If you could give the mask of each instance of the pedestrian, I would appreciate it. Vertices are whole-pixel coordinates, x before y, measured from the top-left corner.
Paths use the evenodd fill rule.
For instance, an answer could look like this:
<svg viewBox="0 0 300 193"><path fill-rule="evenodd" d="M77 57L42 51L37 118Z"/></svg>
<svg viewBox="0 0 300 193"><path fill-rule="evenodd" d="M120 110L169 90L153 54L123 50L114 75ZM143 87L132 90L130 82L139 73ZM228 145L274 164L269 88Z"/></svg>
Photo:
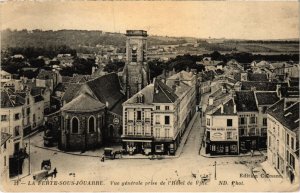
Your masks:
<svg viewBox="0 0 300 193"><path fill-rule="evenodd" d="M56 178L57 173L58 173L56 168L54 168L53 175L54 178Z"/></svg>
<svg viewBox="0 0 300 193"><path fill-rule="evenodd" d="M106 161L105 160L104 156L102 156L101 161L102 162Z"/></svg>

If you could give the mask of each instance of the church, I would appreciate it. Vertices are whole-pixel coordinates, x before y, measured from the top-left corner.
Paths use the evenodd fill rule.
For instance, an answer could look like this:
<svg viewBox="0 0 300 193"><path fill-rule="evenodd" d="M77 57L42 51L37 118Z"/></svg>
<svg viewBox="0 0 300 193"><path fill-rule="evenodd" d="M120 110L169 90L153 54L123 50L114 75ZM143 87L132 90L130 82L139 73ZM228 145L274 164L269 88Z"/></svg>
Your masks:
<svg viewBox="0 0 300 193"><path fill-rule="evenodd" d="M127 30L126 51L127 60L121 76L116 73L110 73L87 81L83 83L76 83L68 86L62 98L63 106L60 111L61 117L61 122L58 134L58 148L67 151L83 151L103 146L104 143L121 142L121 138L123 130L122 116L123 112L122 104L129 98L130 98L149 84L149 69L147 63L147 32L142 30Z"/></svg>

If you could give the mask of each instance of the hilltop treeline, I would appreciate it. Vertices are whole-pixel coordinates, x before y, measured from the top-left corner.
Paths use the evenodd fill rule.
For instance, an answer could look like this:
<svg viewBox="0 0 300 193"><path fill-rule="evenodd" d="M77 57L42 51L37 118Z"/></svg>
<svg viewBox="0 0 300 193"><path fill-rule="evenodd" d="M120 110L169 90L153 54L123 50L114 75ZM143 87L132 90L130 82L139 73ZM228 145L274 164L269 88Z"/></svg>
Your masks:
<svg viewBox="0 0 300 193"><path fill-rule="evenodd" d="M49 30L45 31L41 30L35 30L29 31L25 29L20 31L7 29L2 31L2 38L1 43L4 48L11 47L18 47L21 45L25 47L53 47L62 45L66 45L72 48L76 48L76 49L84 47L94 48L98 45L111 45L121 47L125 47L126 39L126 35L119 33L112 33L99 31L77 30L61 30L55 31ZM186 39L185 41L184 38L176 38L157 36L150 36L148 39L148 45L158 45L175 44L186 43Z"/></svg>

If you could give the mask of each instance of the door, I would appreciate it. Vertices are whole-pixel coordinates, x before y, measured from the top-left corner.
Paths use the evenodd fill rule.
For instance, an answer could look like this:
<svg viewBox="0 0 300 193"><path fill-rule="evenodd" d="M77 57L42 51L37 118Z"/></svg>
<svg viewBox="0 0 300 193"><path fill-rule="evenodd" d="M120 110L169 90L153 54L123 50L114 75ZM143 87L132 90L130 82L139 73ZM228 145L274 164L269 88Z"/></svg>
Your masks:
<svg viewBox="0 0 300 193"><path fill-rule="evenodd" d="M20 147L20 143L18 142L14 144L14 153L20 152L19 151Z"/></svg>

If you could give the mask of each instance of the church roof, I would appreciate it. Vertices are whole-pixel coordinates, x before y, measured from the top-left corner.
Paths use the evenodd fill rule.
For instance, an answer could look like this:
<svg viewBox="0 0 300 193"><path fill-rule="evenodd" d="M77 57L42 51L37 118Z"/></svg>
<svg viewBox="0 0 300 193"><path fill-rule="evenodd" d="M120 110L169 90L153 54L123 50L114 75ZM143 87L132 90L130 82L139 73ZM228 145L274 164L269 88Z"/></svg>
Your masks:
<svg viewBox="0 0 300 193"><path fill-rule="evenodd" d="M116 73L109 73L111 74L104 75L98 78L86 82L86 84L100 101L105 104L107 101L108 103L108 108L109 110L113 108L119 101L125 98L124 94L120 91L122 90L118 76Z"/></svg>
<svg viewBox="0 0 300 193"><path fill-rule="evenodd" d="M79 95L70 102L63 106L61 110L63 111L82 112L87 112L96 111L105 108L105 104L102 103L98 100L94 98L90 95L86 93L82 93Z"/></svg>

